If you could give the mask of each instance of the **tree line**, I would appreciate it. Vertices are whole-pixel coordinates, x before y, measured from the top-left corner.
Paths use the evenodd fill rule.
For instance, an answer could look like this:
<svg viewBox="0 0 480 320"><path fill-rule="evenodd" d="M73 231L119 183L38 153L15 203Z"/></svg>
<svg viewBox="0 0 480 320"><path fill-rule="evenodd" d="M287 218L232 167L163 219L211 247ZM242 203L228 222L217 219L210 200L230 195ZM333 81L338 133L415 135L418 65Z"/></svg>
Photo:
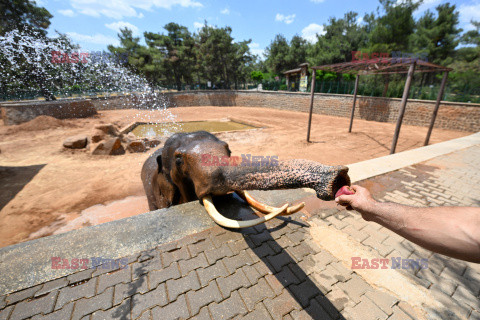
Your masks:
<svg viewBox="0 0 480 320"><path fill-rule="evenodd" d="M290 41L282 35L277 35L266 49L265 60L259 62L259 69L266 74L264 78L271 78L285 70L292 69L306 61L312 66L346 62L361 58L352 56L352 52L360 52L367 57L374 53L379 54L400 52L428 58L429 62L453 68L449 75L449 88L457 93L457 99L463 100L459 95L467 95L463 101L472 100L467 91L471 91L478 96L479 93L477 89L480 85L480 22L472 21L474 29L464 33L459 27L459 12L454 4L446 3L438 5L433 11L427 10L417 19L413 16L422 1L407 1L381 0L376 11L361 17L355 12L346 12L342 18L331 17L324 27L324 34L318 35L313 43L307 41L298 35L293 36ZM371 85L374 95L382 94L382 83L391 82L390 88L394 96L401 94L404 80L404 75L378 76L365 77L366 85ZM438 83L441 76L432 72L414 76L417 87L427 87ZM354 78L321 71L316 80L343 80L350 81Z"/></svg>
<svg viewBox="0 0 480 320"><path fill-rule="evenodd" d="M255 57L251 53L249 47L251 40L236 42L232 36L232 30L229 26L221 28L210 26L205 22L204 26L196 33L191 33L187 27L171 22L164 26L165 33L144 32L145 45L140 44L140 38L132 36L132 31L126 28L119 33L120 46L116 47L111 45L107 48L114 54L127 54L128 58L126 65L134 71L144 75L152 87L165 86L174 86L180 91L185 84L193 87L197 84L210 82L220 88L237 88L240 83L244 83L250 76L255 67Z"/></svg>
<svg viewBox="0 0 480 320"><path fill-rule="evenodd" d="M472 98L470 94L478 96L480 92L469 92L480 87L480 22L472 21L474 29L466 32L459 28L459 12L454 4L446 3L438 5L434 10L426 10L418 19L413 15L423 1L404 0L400 2L393 0L379 0L377 11L360 16L351 10L340 17L332 17L323 25L324 33L316 35L315 41L310 42L298 34L289 39L278 33L265 50L263 57L253 55L249 47L251 39L240 41L232 37L232 29L228 27L216 27L206 23L194 33L186 27L170 21L162 30L154 30L143 33L143 39L134 36L130 29L122 29L118 35L120 41L118 46L107 46L111 53L129 57L121 62L129 71L145 78L152 88L171 87L179 90L188 86L193 89L208 83L219 88L236 89L246 82L274 82L276 89L285 89L283 71L296 68L302 63L308 62L310 66L352 61L358 57L352 56L352 51L363 54L400 52L416 54L427 57L429 62L453 68L449 76L449 87L456 91L459 98L469 90L467 100ZM25 0L5 0L0 5L0 36L13 29L24 30L27 26L44 38L52 16L46 9ZM403 75L392 75L387 79L383 76L370 76L364 81L378 94L379 83L391 82L390 91L396 93L403 83ZM439 75L429 73L415 77L415 85L427 88L439 82ZM352 81L355 75L318 72L317 80L340 81ZM32 88L32 81L24 85ZM73 44L66 47L78 48Z"/></svg>

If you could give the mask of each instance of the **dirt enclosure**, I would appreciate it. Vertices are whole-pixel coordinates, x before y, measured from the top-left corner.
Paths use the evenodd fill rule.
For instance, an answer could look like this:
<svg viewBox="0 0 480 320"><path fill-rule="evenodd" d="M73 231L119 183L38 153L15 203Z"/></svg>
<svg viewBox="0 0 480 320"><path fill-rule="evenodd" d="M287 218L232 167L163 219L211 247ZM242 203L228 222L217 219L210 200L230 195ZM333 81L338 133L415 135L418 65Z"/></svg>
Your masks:
<svg viewBox="0 0 480 320"><path fill-rule="evenodd" d="M100 111L98 115L90 118L70 120L62 120L46 117L41 117L20 125L10 126L0 125L0 247L52 234L127 217L149 211L140 178L140 171L143 163L154 148L145 153L128 153L117 156L104 156L92 155L90 149L72 150L63 148L62 143L69 136L81 134L89 135L98 123L112 123L120 128L134 121L166 121L166 112L137 110L119 110L115 111ZM218 137L228 143L234 155L246 154L268 156L276 155L281 159L304 158L327 164L348 164L389 154L395 124L355 120L352 134L347 132L349 119L317 115L313 115L311 143L305 143L308 114L304 113L252 107L186 107L169 109L178 121L233 119L261 127L253 130L219 133ZM422 146L428 128L404 126L401 131L397 152ZM464 136L469 133L434 129L431 144Z"/></svg>

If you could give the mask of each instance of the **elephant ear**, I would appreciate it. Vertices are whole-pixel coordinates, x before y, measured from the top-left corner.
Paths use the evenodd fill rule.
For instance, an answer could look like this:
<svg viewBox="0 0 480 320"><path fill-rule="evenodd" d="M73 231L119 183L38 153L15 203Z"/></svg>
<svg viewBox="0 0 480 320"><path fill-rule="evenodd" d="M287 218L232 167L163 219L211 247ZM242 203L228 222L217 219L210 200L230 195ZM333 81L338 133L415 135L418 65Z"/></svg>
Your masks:
<svg viewBox="0 0 480 320"><path fill-rule="evenodd" d="M167 180L163 171L162 152L162 148L156 151L147 159L142 168L142 172L141 176L143 183L149 206L151 211L171 206L174 202L175 196L175 186Z"/></svg>
<svg viewBox="0 0 480 320"><path fill-rule="evenodd" d="M162 160L162 152L155 158L158 166L158 173L155 175L153 183L153 191L156 203L158 208L163 208L171 206L175 202L175 198L178 197L178 193L177 189L172 182L167 179L166 175L163 171Z"/></svg>
<svg viewBox="0 0 480 320"><path fill-rule="evenodd" d="M162 173L162 155L160 152L160 155L156 157L156 161L158 166L158 173Z"/></svg>

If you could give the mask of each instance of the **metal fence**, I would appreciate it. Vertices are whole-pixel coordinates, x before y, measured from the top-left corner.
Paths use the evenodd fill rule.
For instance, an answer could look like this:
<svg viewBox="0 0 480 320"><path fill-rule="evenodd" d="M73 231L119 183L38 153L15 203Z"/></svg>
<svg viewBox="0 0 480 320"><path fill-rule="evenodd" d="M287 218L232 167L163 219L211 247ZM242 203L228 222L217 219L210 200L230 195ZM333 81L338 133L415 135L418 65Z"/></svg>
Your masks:
<svg viewBox="0 0 480 320"><path fill-rule="evenodd" d="M448 83L442 100L446 101L480 103L480 88L468 84L458 87L449 87ZM347 94L352 95L354 92L354 81L322 81L316 81L315 88L315 92L319 93L340 94ZM56 98L83 97L117 94L122 94L127 92L112 89L107 92L103 90L85 90L78 89L72 90L53 91ZM412 83L409 96L409 99L436 100L440 85L419 86ZM41 92L33 90L15 90L17 91L0 93L0 101L32 100L42 98ZM359 83L358 94L362 96L383 97L384 83L377 85L371 82L369 83ZM403 93L404 86L404 82L393 82L389 86L385 96L391 98L401 98ZM287 89L284 81L265 80L260 83L263 90L276 91ZM194 85L182 85L181 91L226 89L203 84L198 84ZM237 84L237 89L242 90L254 90L258 88L258 84L247 83ZM155 92L164 91L177 90L177 86L162 86L155 88ZM307 90L309 93L311 88L309 83ZM235 89L233 86L228 89Z"/></svg>

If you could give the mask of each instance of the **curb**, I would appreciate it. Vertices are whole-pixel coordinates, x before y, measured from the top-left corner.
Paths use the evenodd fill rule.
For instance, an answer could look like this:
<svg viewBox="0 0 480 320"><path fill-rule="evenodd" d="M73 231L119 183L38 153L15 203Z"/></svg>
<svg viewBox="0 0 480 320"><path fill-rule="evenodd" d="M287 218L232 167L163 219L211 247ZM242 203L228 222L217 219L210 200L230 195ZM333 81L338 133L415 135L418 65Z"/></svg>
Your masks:
<svg viewBox="0 0 480 320"><path fill-rule="evenodd" d="M447 141L402 152L356 163L348 165L349 169L349 173L352 182L360 181L393 171L443 155L480 144L480 132L467 136Z"/></svg>

